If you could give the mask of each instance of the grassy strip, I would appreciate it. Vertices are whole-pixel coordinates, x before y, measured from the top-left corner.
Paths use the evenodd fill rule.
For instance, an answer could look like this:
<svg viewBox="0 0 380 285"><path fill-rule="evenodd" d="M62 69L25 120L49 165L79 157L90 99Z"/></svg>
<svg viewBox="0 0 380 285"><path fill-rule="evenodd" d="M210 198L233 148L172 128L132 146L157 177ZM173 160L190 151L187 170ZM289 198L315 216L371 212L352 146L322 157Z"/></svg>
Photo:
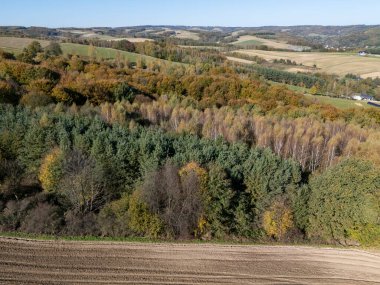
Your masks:
<svg viewBox="0 0 380 285"><path fill-rule="evenodd" d="M215 239L211 240L189 239L191 240L167 239L156 239L145 237L110 237L88 236L61 236L41 234L36 234L20 232L0 232L0 237L25 239L49 241L84 241L107 242L127 242L150 243L163 243L186 244L204 244L227 245L257 246L306 246L311 247L334 248L350 248L340 245L316 244L305 241L304 242L288 243L273 241L255 241L243 240L245 241L237 240L221 240Z"/></svg>
<svg viewBox="0 0 380 285"><path fill-rule="evenodd" d="M38 240L47 241L73 241L82 242L80 241L89 242L114 242L137 243L142 243L181 244L195 244L237 246L284 246L303 247L326 248L353 250L362 250L376 254L380 254L380 246L349 246L325 244L318 244L306 241L300 242L289 243L274 241L251 241L243 240L245 241L237 240L219 240L215 239L211 240L201 240L197 239L185 240L161 239L156 239L145 237L110 237L88 236L61 236L41 234L35 234L19 232L0 232L0 237L26 239L38 241Z"/></svg>

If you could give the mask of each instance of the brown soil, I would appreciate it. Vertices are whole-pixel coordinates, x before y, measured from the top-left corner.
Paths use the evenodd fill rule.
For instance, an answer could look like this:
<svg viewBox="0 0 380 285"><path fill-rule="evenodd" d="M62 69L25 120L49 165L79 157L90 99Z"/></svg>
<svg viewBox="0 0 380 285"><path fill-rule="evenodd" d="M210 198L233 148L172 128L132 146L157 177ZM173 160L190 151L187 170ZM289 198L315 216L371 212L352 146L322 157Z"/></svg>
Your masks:
<svg viewBox="0 0 380 285"><path fill-rule="evenodd" d="M365 251L297 246L262 246L194 244L148 244L140 243L45 241L40 241L11 238L0 238L0 284L7 284L380 284L380 254Z"/></svg>

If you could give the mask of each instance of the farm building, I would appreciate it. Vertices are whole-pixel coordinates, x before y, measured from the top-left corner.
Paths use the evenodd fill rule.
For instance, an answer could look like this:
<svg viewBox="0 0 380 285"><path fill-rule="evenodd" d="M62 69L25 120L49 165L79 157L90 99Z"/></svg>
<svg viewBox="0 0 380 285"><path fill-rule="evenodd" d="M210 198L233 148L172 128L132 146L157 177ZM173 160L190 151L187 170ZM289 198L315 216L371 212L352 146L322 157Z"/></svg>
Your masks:
<svg viewBox="0 0 380 285"><path fill-rule="evenodd" d="M351 97L353 98L351 99L358 100L373 101L374 99L374 97L366 94L357 94Z"/></svg>

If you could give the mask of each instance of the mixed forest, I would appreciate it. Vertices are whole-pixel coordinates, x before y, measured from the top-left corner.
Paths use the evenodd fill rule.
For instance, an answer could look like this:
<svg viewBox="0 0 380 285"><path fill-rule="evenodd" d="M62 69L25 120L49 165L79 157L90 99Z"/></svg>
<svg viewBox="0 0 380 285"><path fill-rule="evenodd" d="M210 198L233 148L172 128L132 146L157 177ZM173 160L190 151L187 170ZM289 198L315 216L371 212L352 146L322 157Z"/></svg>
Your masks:
<svg viewBox="0 0 380 285"><path fill-rule="evenodd" d="M256 241L305 242L331 244L380 246L380 108L339 109L318 102L288 88L286 84L310 88L314 92L341 96L349 92L365 92L379 97L379 79L361 79L351 74L341 77L333 75L291 73L265 65L251 66L227 63L225 54L213 49L189 49L170 41L132 43L127 41L109 42L98 40L84 43L72 38L71 42L108 47L155 58L147 62L142 59L134 62L118 57L114 61L62 53L60 44L54 42L43 48L36 40L17 55L0 50L0 231L66 236L143 237L165 239L184 239Z"/></svg>

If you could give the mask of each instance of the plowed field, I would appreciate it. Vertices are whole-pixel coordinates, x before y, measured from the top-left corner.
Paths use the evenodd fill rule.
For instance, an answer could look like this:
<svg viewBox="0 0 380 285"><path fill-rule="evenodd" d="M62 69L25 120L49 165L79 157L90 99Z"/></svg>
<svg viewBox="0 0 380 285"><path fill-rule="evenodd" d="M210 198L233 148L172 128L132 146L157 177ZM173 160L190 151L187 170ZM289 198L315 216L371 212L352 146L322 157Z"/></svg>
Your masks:
<svg viewBox="0 0 380 285"><path fill-rule="evenodd" d="M43 241L9 238L0 238L0 284L380 284L380 254L356 250L346 250L297 246L265 246L190 244L99 242Z"/></svg>

